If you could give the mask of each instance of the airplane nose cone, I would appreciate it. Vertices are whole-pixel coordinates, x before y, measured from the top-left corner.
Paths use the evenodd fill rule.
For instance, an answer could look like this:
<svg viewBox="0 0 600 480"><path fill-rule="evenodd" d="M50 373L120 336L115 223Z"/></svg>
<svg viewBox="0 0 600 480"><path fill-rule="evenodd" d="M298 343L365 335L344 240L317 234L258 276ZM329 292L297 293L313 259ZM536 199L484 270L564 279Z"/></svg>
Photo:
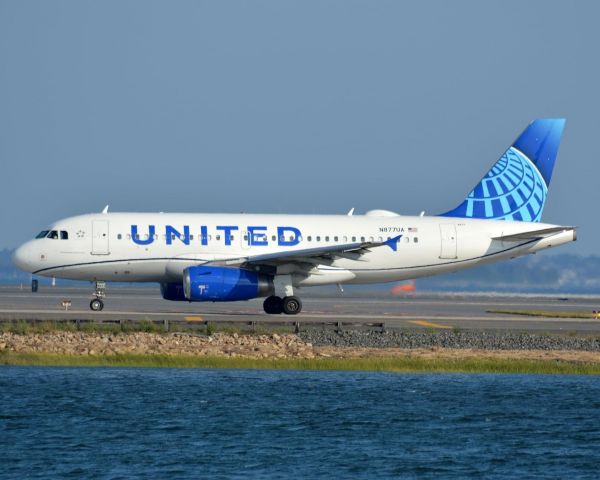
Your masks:
<svg viewBox="0 0 600 480"><path fill-rule="evenodd" d="M13 264L17 266L19 269L30 272L32 271L31 266L31 262L30 247L28 243L26 243L17 248L13 253L11 257Z"/></svg>

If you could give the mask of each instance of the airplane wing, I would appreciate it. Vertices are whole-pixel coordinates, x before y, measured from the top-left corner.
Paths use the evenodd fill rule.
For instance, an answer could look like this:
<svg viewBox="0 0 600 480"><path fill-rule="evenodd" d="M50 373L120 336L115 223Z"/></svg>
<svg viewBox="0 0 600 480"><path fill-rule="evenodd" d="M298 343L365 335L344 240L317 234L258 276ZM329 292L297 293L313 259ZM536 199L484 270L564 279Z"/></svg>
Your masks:
<svg viewBox="0 0 600 480"><path fill-rule="evenodd" d="M526 240L532 240L545 238L553 235L559 233L576 229L576 227L568 226L564 227L554 227L545 229L533 230L525 232L521 232L516 234L510 234L492 238L493 240L506 241L512 241L516 242Z"/></svg>
<svg viewBox="0 0 600 480"><path fill-rule="evenodd" d="M253 265L271 265L275 266L287 263L311 263L316 264L337 258L350 258L356 260L365 253L369 252L371 248L387 246L396 251L398 242L403 235L399 235L382 242L363 242L293 250L289 250L264 254L239 257L208 262L206 265L248 266Z"/></svg>

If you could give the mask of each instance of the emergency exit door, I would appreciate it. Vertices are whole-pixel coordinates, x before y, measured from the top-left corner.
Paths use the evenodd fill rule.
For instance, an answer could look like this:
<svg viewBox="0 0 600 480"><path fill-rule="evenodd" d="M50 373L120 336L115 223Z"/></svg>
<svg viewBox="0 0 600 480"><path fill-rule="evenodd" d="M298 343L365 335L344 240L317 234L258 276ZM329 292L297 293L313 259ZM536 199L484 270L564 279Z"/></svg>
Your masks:
<svg viewBox="0 0 600 480"><path fill-rule="evenodd" d="M457 243L456 226L453 224L440 224L441 246L440 259L457 259Z"/></svg>
<svg viewBox="0 0 600 480"><path fill-rule="evenodd" d="M92 254L97 255L109 255L109 228L108 221L103 220L101 221L93 221L92 228Z"/></svg>

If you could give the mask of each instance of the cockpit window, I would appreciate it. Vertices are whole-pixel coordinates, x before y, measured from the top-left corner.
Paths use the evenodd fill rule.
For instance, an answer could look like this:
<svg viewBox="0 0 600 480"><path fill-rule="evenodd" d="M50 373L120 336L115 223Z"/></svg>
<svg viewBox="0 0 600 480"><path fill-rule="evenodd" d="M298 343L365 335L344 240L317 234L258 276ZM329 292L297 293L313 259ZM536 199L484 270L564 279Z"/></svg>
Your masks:
<svg viewBox="0 0 600 480"><path fill-rule="evenodd" d="M58 239L58 231L54 230L53 230L48 233L47 238L52 239Z"/></svg>
<svg viewBox="0 0 600 480"><path fill-rule="evenodd" d="M36 239L45 238L49 232L48 230L43 230L45 231L42 231L35 237Z"/></svg>
<svg viewBox="0 0 600 480"><path fill-rule="evenodd" d="M66 231L60 231L60 236L61 240L67 240L68 238L68 232Z"/></svg>

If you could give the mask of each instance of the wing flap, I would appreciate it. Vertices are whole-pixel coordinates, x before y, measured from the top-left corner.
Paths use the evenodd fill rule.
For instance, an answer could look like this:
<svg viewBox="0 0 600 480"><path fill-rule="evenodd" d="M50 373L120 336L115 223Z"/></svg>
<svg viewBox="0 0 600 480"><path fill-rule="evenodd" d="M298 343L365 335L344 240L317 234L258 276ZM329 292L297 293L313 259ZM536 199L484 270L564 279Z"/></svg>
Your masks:
<svg viewBox="0 0 600 480"><path fill-rule="evenodd" d="M381 242L368 242L352 243L311 248L282 251L264 254L233 258L209 262L211 264L235 266L242 265L277 264L298 262L299 263L307 263L307 259L316 259L321 258L330 260L336 257L345 258L351 257L358 258L368 252L373 248L387 246L396 251L398 242L402 235L397 236Z"/></svg>

